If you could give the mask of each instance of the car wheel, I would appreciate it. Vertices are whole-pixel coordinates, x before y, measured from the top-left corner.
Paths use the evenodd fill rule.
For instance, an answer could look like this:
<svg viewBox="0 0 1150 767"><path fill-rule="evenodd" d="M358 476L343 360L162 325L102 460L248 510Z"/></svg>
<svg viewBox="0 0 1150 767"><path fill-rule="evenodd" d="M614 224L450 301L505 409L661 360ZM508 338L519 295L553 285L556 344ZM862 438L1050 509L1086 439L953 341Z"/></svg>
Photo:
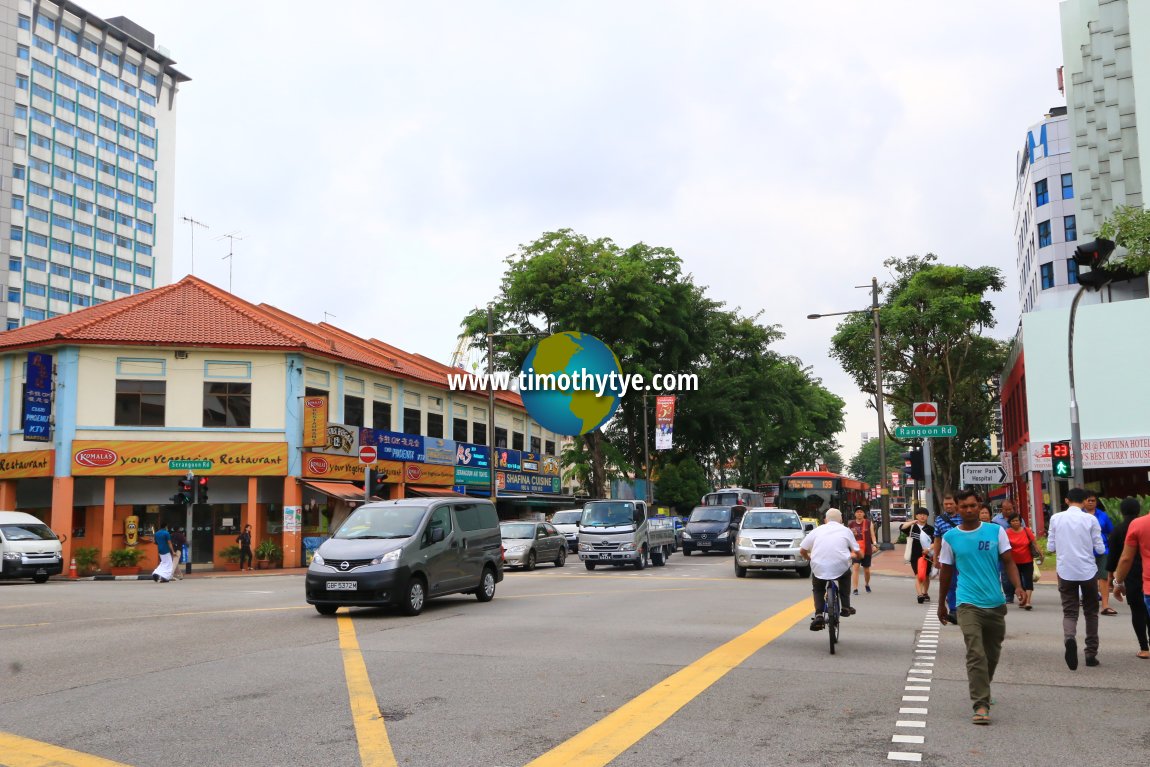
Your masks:
<svg viewBox="0 0 1150 767"><path fill-rule="evenodd" d="M533 571L536 566L536 554L533 548L529 553L526 561L524 567L525 570L529 571Z"/></svg>
<svg viewBox="0 0 1150 767"><path fill-rule="evenodd" d="M558 553L558 557L554 563L556 567L564 567L566 558L566 548L561 548Z"/></svg>
<svg viewBox="0 0 1150 767"><path fill-rule="evenodd" d="M665 555L662 549L660 549L651 553L651 559L652 565L658 567L664 565L666 560Z"/></svg>
<svg viewBox="0 0 1150 767"><path fill-rule="evenodd" d="M38 574L34 575L32 579L34 583L40 584L45 583L49 580L49 576L46 574Z"/></svg>
<svg viewBox="0 0 1150 767"><path fill-rule="evenodd" d="M584 561L585 567L588 571L593 571L596 567L596 563L589 561Z"/></svg>
<svg viewBox="0 0 1150 767"><path fill-rule="evenodd" d="M745 578L747 574L747 568L735 564L734 568L735 576L741 578Z"/></svg>
<svg viewBox="0 0 1150 767"><path fill-rule="evenodd" d="M641 570L645 569L646 565L646 557L647 553L645 549L641 549L638 553L639 554L635 564L636 570Z"/></svg>
<svg viewBox="0 0 1150 767"><path fill-rule="evenodd" d="M426 586L421 576L415 575L409 580L405 591L405 596L400 608L404 614L410 616L414 616L418 615L422 612L426 599Z"/></svg>
<svg viewBox="0 0 1150 767"><path fill-rule="evenodd" d="M492 600L495 594L496 582L494 570L490 567L485 567L482 574L479 588L475 592L476 597L479 602L488 602Z"/></svg>
<svg viewBox="0 0 1150 767"><path fill-rule="evenodd" d="M338 609L338 605L326 605L318 604L314 606L319 614L327 616L334 615Z"/></svg>
<svg viewBox="0 0 1150 767"><path fill-rule="evenodd" d="M692 549L690 549L684 546L683 550L682 551L683 556L688 557L692 554Z"/></svg>

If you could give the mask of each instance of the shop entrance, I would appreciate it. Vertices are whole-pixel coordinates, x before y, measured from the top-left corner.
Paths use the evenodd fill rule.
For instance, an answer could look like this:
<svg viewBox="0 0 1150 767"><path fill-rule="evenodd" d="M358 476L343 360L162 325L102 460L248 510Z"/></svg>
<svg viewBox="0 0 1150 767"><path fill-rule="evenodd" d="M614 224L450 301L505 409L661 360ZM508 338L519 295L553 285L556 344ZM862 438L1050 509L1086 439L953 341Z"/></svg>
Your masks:
<svg viewBox="0 0 1150 767"><path fill-rule="evenodd" d="M192 506L192 524L193 530L191 538L193 564L204 564L212 561L214 554L214 547L212 509L211 504L198 504Z"/></svg>

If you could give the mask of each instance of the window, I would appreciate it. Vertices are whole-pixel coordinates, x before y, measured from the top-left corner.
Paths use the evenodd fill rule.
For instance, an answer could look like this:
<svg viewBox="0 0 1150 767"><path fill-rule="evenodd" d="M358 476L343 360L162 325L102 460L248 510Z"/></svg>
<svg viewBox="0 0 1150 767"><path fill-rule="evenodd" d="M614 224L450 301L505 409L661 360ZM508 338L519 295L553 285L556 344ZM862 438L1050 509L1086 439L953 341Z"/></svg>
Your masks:
<svg viewBox="0 0 1150 767"><path fill-rule="evenodd" d="M17 54L19 59L29 60L30 56L30 52L28 47L22 44L17 46Z"/></svg>
<svg viewBox="0 0 1150 767"><path fill-rule="evenodd" d="M20 325L19 320L14 318L9 318L7 321L7 329L10 330L18 328Z"/></svg>
<svg viewBox="0 0 1150 767"><path fill-rule="evenodd" d="M47 223L49 220L49 215L48 211L33 205L28 206L26 215L31 219L41 221Z"/></svg>
<svg viewBox="0 0 1150 767"><path fill-rule="evenodd" d="M9 270L16 273L20 273L22 270L22 259L14 256L10 256L9 261Z"/></svg>
<svg viewBox="0 0 1150 767"><path fill-rule="evenodd" d="M372 422L372 428L376 430L388 431L392 430L391 414L391 404L373 401Z"/></svg>
<svg viewBox="0 0 1150 767"><path fill-rule="evenodd" d="M468 441L468 423L466 419L454 418L453 421L453 430L452 439L464 442Z"/></svg>
<svg viewBox="0 0 1150 767"><path fill-rule="evenodd" d="M135 267L135 272L137 276L147 278L152 278L152 268L147 266L137 264ZM362 426L362 423L357 424Z"/></svg>
<svg viewBox="0 0 1150 767"><path fill-rule="evenodd" d="M427 436L438 438L443 438L444 418L442 413L433 413L429 412L427 416Z"/></svg>
<svg viewBox="0 0 1150 767"><path fill-rule="evenodd" d="M1041 207L1049 202L1048 184L1046 178L1035 183L1035 201L1036 207Z"/></svg>
<svg viewBox="0 0 1150 767"><path fill-rule="evenodd" d="M1077 262L1072 258L1067 260L1067 268L1068 284L1078 284L1078 276L1079 268Z"/></svg>
<svg viewBox="0 0 1150 767"><path fill-rule="evenodd" d="M8 287L8 302L13 303L19 303L21 293L19 288Z"/></svg>
<svg viewBox="0 0 1150 767"><path fill-rule="evenodd" d="M37 321L45 319L46 314L44 310L30 307L24 307L24 317L25 319Z"/></svg>
<svg viewBox="0 0 1150 767"><path fill-rule="evenodd" d="M30 18L22 14L18 16L18 25L20 29L29 30L31 27Z"/></svg>
<svg viewBox="0 0 1150 767"><path fill-rule="evenodd" d="M522 451L524 448L524 436L522 433L514 432L512 434L512 443L511 445L512 449Z"/></svg>
<svg viewBox="0 0 1150 767"><path fill-rule="evenodd" d="M1076 240L1076 215L1064 216L1064 236L1066 242L1071 242Z"/></svg>
<svg viewBox="0 0 1150 767"><path fill-rule="evenodd" d="M356 396L344 395L344 410L343 423L359 427L364 427L365 405L364 398Z"/></svg>
<svg viewBox="0 0 1150 767"><path fill-rule="evenodd" d="M204 428L217 427L251 428L251 383L204 382L203 424Z"/></svg>
<svg viewBox="0 0 1150 767"><path fill-rule="evenodd" d="M530 437L530 449L532 453L539 454L542 452L542 441L540 437Z"/></svg>
<svg viewBox="0 0 1150 767"><path fill-rule="evenodd" d="M119 270L131 271L133 265L131 261L117 257L114 261L115 268Z"/></svg>
<svg viewBox="0 0 1150 767"><path fill-rule="evenodd" d="M18 74L16 78L16 82L17 88L23 90L27 91L29 87L29 81L27 75Z"/></svg>
<svg viewBox="0 0 1150 767"><path fill-rule="evenodd" d="M25 166L18 164L13 164L13 178L22 180L26 178L26 171Z"/></svg>
<svg viewBox="0 0 1150 767"><path fill-rule="evenodd" d="M49 298L55 300L66 302L70 302L70 295L69 291L58 288L49 288Z"/></svg>
<svg viewBox="0 0 1150 767"><path fill-rule="evenodd" d="M58 276L69 277L71 276L71 269L67 266L53 263L50 267L50 273Z"/></svg>
<svg viewBox="0 0 1150 767"><path fill-rule="evenodd" d="M1054 281L1053 262L1041 264L1040 270L1041 274L1041 285L1043 290L1055 287L1054 286Z"/></svg>
<svg viewBox="0 0 1150 767"><path fill-rule="evenodd" d="M1050 246L1052 244L1051 227L1050 222L1048 219L1047 221L1039 222L1038 227L1039 248Z"/></svg>
<svg viewBox="0 0 1150 767"><path fill-rule="evenodd" d="M1073 199L1074 195L1073 182L1073 177L1071 173L1061 174L1062 196L1063 199Z"/></svg>
<svg viewBox="0 0 1150 767"><path fill-rule="evenodd" d="M555 441L551 440L546 440L545 445L545 453L548 455L556 455L556 445Z"/></svg>
<svg viewBox="0 0 1150 767"><path fill-rule="evenodd" d="M72 277L74 281L78 283L89 284L91 283L91 277L90 273L76 269L72 269Z"/></svg>
<svg viewBox="0 0 1150 767"><path fill-rule="evenodd" d="M473 435L472 443L483 445L487 445L487 431L485 423L472 423Z"/></svg>
<svg viewBox="0 0 1150 767"><path fill-rule="evenodd" d="M46 296L46 286L36 283L30 282L26 284L25 289L26 294L40 296Z"/></svg>
<svg viewBox="0 0 1150 767"><path fill-rule="evenodd" d="M24 232L23 227L14 225L10 226L10 239L14 241L23 241L23 234Z"/></svg>
<svg viewBox="0 0 1150 767"><path fill-rule="evenodd" d="M417 409L404 408L403 415L403 433L416 435L421 434L421 411Z"/></svg>
<svg viewBox="0 0 1150 767"><path fill-rule="evenodd" d="M500 447L504 448L508 447L507 441L508 437L506 428L495 427L494 431L495 441L495 447Z"/></svg>

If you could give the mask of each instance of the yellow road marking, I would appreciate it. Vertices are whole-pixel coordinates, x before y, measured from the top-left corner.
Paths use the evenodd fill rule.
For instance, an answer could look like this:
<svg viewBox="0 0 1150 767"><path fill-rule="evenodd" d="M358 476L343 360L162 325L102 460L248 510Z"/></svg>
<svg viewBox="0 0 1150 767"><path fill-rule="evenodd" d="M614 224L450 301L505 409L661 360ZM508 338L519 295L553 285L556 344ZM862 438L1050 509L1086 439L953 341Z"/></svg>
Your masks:
<svg viewBox="0 0 1150 767"><path fill-rule="evenodd" d="M764 646L780 636L813 610L812 600L808 597L769 618L750 630L721 646L652 687L583 731L529 763L526 767L603 767L659 726L685 705Z"/></svg>
<svg viewBox="0 0 1150 767"><path fill-rule="evenodd" d="M391 747L385 724L368 676L351 617L342 613L338 617L339 641L360 757L363 767L397 767L397 762Z"/></svg>
<svg viewBox="0 0 1150 767"><path fill-rule="evenodd" d="M124 764L92 755L6 733L0 732L0 765L7 767L128 767Z"/></svg>

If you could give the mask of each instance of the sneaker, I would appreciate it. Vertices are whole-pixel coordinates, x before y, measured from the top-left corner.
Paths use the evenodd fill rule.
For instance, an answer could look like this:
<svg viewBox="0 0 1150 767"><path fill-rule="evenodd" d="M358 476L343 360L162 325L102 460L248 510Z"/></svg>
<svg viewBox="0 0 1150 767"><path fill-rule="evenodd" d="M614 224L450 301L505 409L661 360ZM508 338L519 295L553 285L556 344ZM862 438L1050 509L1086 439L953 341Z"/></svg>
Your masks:
<svg viewBox="0 0 1150 767"><path fill-rule="evenodd" d="M920 604L924 603L925 600L924 595L919 594L921 595L917 595L917 602Z"/></svg>
<svg viewBox="0 0 1150 767"><path fill-rule="evenodd" d="M931 598L929 594L925 594L924 593L923 598L925 602L931 602Z"/></svg>
<svg viewBox="0 0 1150 767"><path fill-rule="evenodd" d="M1076 670L1078 666L1078 661L1076 641L1074 637L1070 637L1065 640L1065 649L1064 658L1067 665L1070 670Z"/></svg>
<svg viewBox="0 0 1150 767"><path fill-rule="evenodd" d="M859 595L859 591L856 589L855 588L852 592L853 597L854 596L858 596Z"/></svg>
<svg viewBox="0 0 1150 767"><path fill-rule="evenodd" d="M852 607L843 607L840 612L840 617L849 617L857 612L856 608Z"/></svg>
<svg viewBox="0 0 1150 767"><path fill-rule="evenodd" d="M866 593L871 593L871 587L868 585L866 585L865 588Z"/></svg>
<svg viewBox="0 0 1150 767"><path fill-rule="evenodd" d="M1086 656L1085 661L1085 665L1089 667L1096 667L1100 665L1100 663L1096 656Z"/></svg>
<svg viewBox="0 0 1150 767"><path fill-rule="evenodd" d="M152 575L153 581L158 583L160 579L158 575L154 573Z"/></svg>
<svg viewBox="0 0 1150 767"><path fill-rule="evenodd" d="M817 631L821 630L825 628L825 623L821 614L816 616L811 620L810 627L810 631Z"/></svg>

